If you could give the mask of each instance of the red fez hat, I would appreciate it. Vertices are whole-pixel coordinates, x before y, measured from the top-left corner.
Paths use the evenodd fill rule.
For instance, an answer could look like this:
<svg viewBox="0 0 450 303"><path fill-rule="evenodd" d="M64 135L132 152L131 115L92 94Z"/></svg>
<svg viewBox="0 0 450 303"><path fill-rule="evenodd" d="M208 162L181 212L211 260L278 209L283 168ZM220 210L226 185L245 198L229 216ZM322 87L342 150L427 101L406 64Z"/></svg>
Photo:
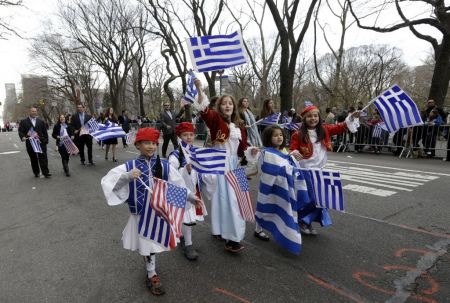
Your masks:
<svg viewBox="0 0 450 303"><path fill-rule="evenodd" d="M179 136L183 133L186 132L190 132L194 133L195 131L193 124L189 122L183 122L179 124L178 124L175 129L176 135Z"/></svg>
<svg viewBox="0 0 450 303"><path fill-rule="evenodd" d="M136 134L134 144L141 141L151 141L156 143L157 145L159 142L160 132L157 130L153 128L140 128Z"/></svg>
<svg viewBox="0 0 450 303"><path fill-rule="evenodd" d="M305 117L303 116L305 115L309 112L311 111L315 111L320 112L320 111L317 107L312 105L313 106L309 106L304 109L300 115L301 117Z"/></svg>

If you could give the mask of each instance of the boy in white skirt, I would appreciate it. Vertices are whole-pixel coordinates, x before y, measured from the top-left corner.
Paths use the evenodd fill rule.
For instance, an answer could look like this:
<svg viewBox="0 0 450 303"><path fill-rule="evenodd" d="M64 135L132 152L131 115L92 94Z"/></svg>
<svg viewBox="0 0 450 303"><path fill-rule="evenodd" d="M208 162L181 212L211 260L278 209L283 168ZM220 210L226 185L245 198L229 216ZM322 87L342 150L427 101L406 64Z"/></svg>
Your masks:
<svg viewBox="0 0 450 303"><path fill-rule="evenodd" d="M170 231L169 233L170 225L168 223L164 224L163 218L150 208L148 212L154 212L150 215L156 217L155 224L147 227L150 235L153 229L159 228L157 241L142 237L139 233L138 228L141 215L144 211L146 201L151 199L147 196L153 194L147 189L152 186L150 185L153 177L159 178L170 182L176 185L185 187L184 180L176 169L171 167L167 161L155 155L159 141L160 134L158 130L151 128L142 128L137 132L134 144L141 154L137 159L131 160L110 170L106 176L102 178L101 183L108 205L118 205L127 202L131 214L122 234L123 247L133 251L138 250L140 255L144 256L147 271L146 284L153 295L159 296L165 293L155 267L155 254L161 252L170 250L170 247L176 246L176 243L168 244ZM192 193L188 189L188 201L200 206L201 201ZM160 226L164 226L167 230L162 230ZM180 241L175 236L175 242Z"/></svg>

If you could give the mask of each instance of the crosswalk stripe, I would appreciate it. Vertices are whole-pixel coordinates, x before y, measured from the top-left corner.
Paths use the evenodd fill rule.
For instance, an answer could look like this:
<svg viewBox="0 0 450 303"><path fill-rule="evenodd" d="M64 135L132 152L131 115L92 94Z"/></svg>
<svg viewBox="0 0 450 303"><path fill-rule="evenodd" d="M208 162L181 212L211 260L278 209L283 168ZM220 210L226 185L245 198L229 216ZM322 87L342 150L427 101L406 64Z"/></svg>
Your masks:
<svg viewBox="0 0 450 303"><path fill-rule="evenodd" d="M385 190L372 187L365 186L353 184L348 184L343 187L344 190L348 190L362 193L375 195L385 197L393 195L397 193L396 191Z"/></svg>
<svg viewBox="0 0 450 303"><path fill-rule="evenodd" d="M384 184L373 182L368 181L367 179L359 178L356 176L341 175L341 179L344 180L356 182L373 185L389 188L405 191L414 191L411 189L409 189L401 187L385 184Z"/></svg>
<svg viewBox="0 0 450 303"><path fill-rule="evenodd" d="M336 169L342 174L353 176L367 177L370 180L378 181L391 184L393 183L404 186L410 186L415 187L420 186L424 184L424 182L415 182L398 179L387 174L383 175L384 174L374 174L370 172L366 172L356 171L341 169Z"/></svg>

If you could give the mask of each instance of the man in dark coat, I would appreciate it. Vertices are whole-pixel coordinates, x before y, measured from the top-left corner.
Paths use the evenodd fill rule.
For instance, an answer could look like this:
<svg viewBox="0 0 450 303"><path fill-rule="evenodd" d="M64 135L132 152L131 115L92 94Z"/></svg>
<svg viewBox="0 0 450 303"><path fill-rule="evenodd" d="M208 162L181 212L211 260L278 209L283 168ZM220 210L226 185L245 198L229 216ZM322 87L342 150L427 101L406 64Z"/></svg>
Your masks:
<svg viewBox="0 0 450 303"><path fill-rule="evenodd" d="M48 134L43 120L37 118L38 114L36 106L31 106L29 110L29 117L20 121L18 132L20 138L22 142L26 142L26 147L30 160L32 169L35 177L39 177L41 171L45 178L50 178L51 174L49 172L48 166L47 149L46 149L48 142ZM34 130L34 131L39 139L42 153L38 153L34 151L29 139L31 135L30 130Z"/></svg>
<svg viewBox="0 0 450 303"><path fill-rule="evenodd" d="M85 161L84 146L88 147L87 148L88 157L89 165L94 165L92 154L92 139L91 135L87 133L85 125L91 118L90 114L85 113L85 106L81 103L77 105L77 113L71 117L71 125L74 131L74 142L77 146L79 150L80 159L82 165L85 165Z"/></svg>
<svg viewBox="0 0 450 303"><path fill-rule="evenodd" d="M166 154L169 141L172 141L175 150L178 146L177 137L175 133L176 119L178 118L175 114L170 108L170 103L164 103L164 111L160 115L160 119L163 136L162 154L163 158L166 158Z"/></svg>
<svg viewBox="0 0 450 303"><path fill-rule="evenodd" d="M126 110L122 110L122 115L118 117L119 123L124 131L124 132L128 134L130 130L130 121L128 116L128 112ZM128 147L128 146L126 142L126 138L124 137L122 137L122 141L123 145L124 148Z"/></svg>

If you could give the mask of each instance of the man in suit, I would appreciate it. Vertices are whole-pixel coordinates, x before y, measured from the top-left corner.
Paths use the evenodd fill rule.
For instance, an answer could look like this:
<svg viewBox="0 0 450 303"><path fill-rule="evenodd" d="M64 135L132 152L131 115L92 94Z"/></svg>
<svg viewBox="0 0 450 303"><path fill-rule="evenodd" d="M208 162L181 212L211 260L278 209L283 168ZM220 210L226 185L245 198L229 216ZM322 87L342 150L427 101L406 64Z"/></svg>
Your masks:
<svg viewBox="0 0 450 303"><path fill-rule="evenodd" d="M78 148L80 156L81 164L85 166L85 161L84 146L88 147L87 148L88 157L89 165L94 165L92 154L92 139L91 135L84 131L83 127L92 117L85 112L85 106L81 103L77 105L77 113L71 117L71 124L74 130L74 141Z"/></svg>
<svg viewBox="0 0 450 303"><path fill-rule="evenodd" d="M26 141L26 147L30 160L32 169L35 177L39 177L41 171L45 178L50 178L51 174L49 173L48 164L47 152L46 147L48 143L48 134L43 120L37 118L38 113L36 106L31 106L29 110L29 117L20 121L18 132L20 138L22 142ZM29 132L32 128L35 131L40 141L40 145L43 153L37 153L34 151L30 142L28 139L30 136Z"/></svg>
<svg viewBox="0 0 450 303"><path fill-rule="evenodd" d="M128 112L126 110L122 110L122 115L118 117L119 122L122 127L123 131L128 134L130 130L130 121L128 116ZM123 145L124 148L128 147L128 146L126 142L126 138L124 137L122 137L122 141Z"/></svg>
<svg viewBox="0 0 450 303"><path fill-rule="evenodd" d="M172 141L175 150L178 146L177 141L177 137L175 133L176 120L177 116L175 114L170 108L170 103L164 103L164 111L160 115L160 120L163 134L163 138L162 153L163 158L166 158L166 154L169 141Z"/></svg>

